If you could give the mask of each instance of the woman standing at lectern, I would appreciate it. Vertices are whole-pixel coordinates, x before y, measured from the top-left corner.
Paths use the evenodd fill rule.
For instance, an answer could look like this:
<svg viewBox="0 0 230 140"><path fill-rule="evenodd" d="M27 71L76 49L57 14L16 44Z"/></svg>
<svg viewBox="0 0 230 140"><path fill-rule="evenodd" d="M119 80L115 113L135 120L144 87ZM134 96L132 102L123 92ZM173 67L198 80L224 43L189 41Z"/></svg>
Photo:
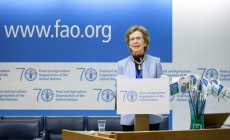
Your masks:
<svg viewBox="0 0 230 140"><path fill-rule="evenodd" d="M146 54L150 40L147 30L142 26L131 26L126 33L125 40L128 46L129 52L130 50L131 55L126 58L122 60L118 61L118 76L122 76L125 78L160 78L162 74L162 68L160 60L160 58L156 57ZM134 131L134 114L123 114L125 115L121 115L121 119L120 122L123 127L123 131ZM149 121L149 129L152 130L159 130L159 124L163 119L161 115L156 115L150 114Z"/></svg>

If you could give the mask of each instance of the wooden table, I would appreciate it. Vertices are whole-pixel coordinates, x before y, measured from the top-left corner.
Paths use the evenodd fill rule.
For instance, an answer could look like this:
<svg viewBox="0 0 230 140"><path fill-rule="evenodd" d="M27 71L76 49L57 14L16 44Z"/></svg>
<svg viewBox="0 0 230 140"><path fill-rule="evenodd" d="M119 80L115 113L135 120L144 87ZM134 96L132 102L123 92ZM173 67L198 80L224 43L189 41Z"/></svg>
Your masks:
<svg viewBox="0 0 230 140"><path fill-rule="evenodd" d="M115 138L111 138L103 136L98 136L98 134L97 134L98 132L95 132L95 135L90 134L90 132L88 131L75 131L63 130L62 133L62 140L115 140Z"/></svg>
<svg viewBox="0 0 230 140"><path fill-rule="evenodd" d="M102 136L98 136L97 134L93 135L90 134L89 131L75 131L63 130L62 133L62 139L65 140L154 140L203 140L229 140L230 138L230 128L220 128L218 129L212 129L192 130L173 130L167 131L168 130L162 131L143 131L123 132L117 132L114 134L115 138L110 138Z"/></svg>

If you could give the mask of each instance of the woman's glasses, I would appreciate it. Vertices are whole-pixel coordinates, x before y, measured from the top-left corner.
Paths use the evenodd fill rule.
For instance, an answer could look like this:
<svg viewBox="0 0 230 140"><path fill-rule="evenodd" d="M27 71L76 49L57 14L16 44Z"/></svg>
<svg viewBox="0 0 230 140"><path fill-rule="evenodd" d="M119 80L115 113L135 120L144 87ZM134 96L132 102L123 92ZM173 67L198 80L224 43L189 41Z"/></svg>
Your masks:
<svg viewBox="0 0 230 140"><path fill-rule="evenodd" d="M140 41L144 38L140 36L136 36L138 37L133 37L129 39L130 42L134 42L135 40Z"/></svg>

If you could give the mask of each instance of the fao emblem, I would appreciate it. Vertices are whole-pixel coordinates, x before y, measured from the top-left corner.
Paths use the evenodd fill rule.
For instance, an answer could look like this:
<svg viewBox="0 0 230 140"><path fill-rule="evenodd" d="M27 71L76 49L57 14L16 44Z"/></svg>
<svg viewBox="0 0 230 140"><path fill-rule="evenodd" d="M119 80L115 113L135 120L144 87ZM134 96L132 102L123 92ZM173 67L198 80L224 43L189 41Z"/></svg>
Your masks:
<svg viewBox="0 0 230 140"><path fill-rule="evenodd" d="M103 100L107 102L111 102L109 101L113 100L114 96L114 92L113 91L109 89L105 89L102 93L101 95Z"/></svg>
<svg viewBox="0 0 230 140"><path fill-rule="evenodd" d="M205 77L208 79L213 79L211 78L217 79L218 77L218 72L214 69L209 69L206 73Z"/></svg>
<svg viewBox="0 0 230 140"><path fill-rule="evenodd" d="M53 99L54 95L53 91L49 89L44 89L41 94L42 99L47 102L51 101Z"/></svg>
<svg viewBox="0 0 230 140"><path fill-rule="evenodd" d="M26 70L24 75L25 77L28 81L32 81L36 79L37 75L37 72L32 68L30 68Z"/></svg>
<svg viewBox="0 0 230 140"><path fill-rule="evenodd" d="M89 81L94 81L97 77L97 71L95 69L91 68L90 68L86 70L85 74L85 78Z"/></svg>
<svg viewBox="0 0 230 140"><path fill-rule="evenodd" d="M127 94L127 99L131 102L132 102L136 101L138 96L136 92L134 91L129 91Z"/></svg>

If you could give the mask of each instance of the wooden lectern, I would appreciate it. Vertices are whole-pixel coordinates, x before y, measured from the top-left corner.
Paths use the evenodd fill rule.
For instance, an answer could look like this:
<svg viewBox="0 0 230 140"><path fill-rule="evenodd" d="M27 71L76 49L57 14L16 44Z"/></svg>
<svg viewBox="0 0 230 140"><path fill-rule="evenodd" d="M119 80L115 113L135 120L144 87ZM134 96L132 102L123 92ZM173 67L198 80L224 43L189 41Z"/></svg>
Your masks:
<svg viewBox="0 0 230 140"><path fill-rule="evenodd" d="M169 106L169 79L167 78L154 78L134 79L118 78L117 81L117 88L116 105L117 113L120 114L135 114L134 126L135 126L134 130L137 131L149 131L149 114L169 114L170 107Z"/></svg>
<svg viewBox="0 0 230 140"><path fill-rule="evenodd" d="M149 131L149 114L135 114L135 118L134 125L135 126L134 130L137 131Z"/></svg>

